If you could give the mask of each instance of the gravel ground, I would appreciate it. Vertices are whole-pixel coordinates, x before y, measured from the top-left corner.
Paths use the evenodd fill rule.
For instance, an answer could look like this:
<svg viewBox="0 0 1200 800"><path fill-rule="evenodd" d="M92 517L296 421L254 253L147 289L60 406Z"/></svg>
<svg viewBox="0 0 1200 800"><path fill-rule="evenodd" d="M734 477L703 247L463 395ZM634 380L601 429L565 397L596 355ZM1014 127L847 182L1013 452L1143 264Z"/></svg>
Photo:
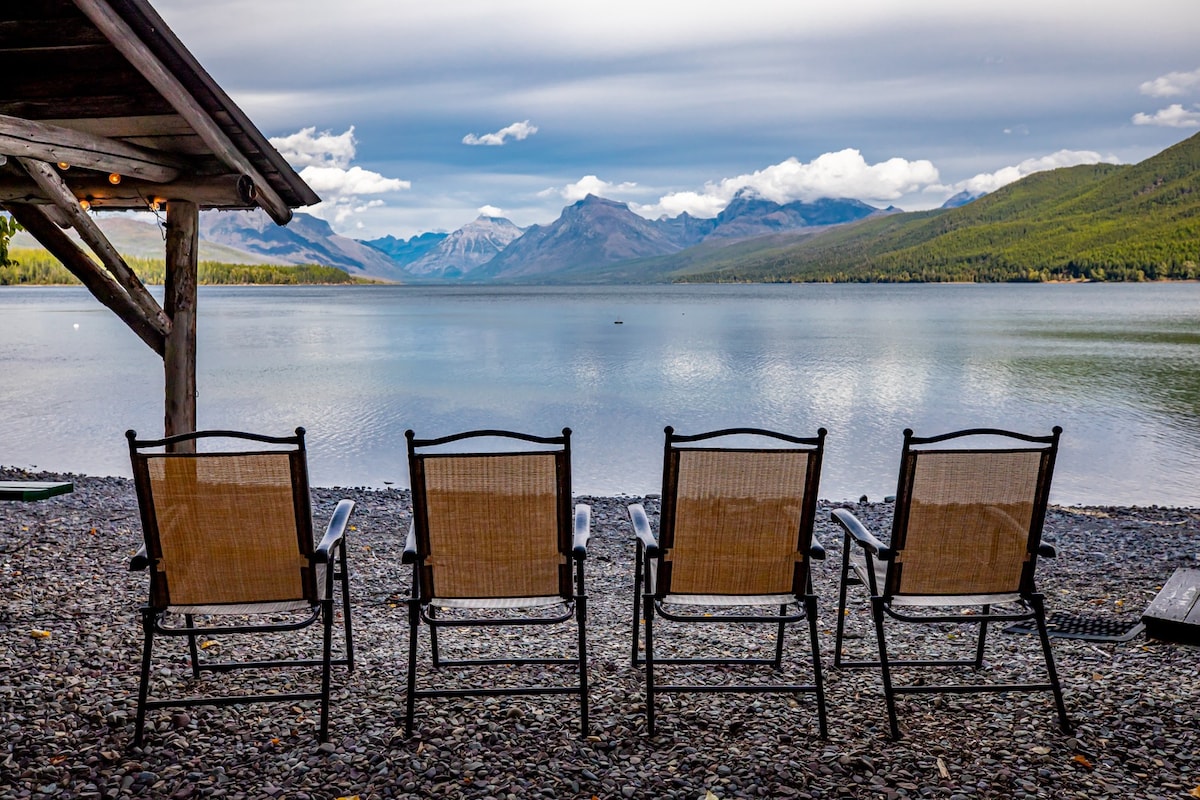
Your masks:
<svg viewBox="0 0 1200 800"><path fill-rule="evenodd" d="M830 737L819 740L812 696L699 694L660 698L658 736L646 738L641 673L629 664L633 545L624 505L639 500L655 511L655 498L579 498L593 504L593 533L587 562L592 724L589 738L578 738L578 706L572 697L543 697L424 700L418 703L417 735L405 740L402 729L407 635L402 601L410 578L399 562L409 505L405 491L314 489L318 518L323 520L340 496L358 501L349 541L358 667L352 675L336 670L330 744L317 746L315 703L151 711L145 748L131 747L140 642L137 608L146 595L146 575L125 570L141 538L132 486L126 479L70 476L76 493L37 503L0 503L0 797L324 798L455 797L480 798L864 798L1181 798L1200 795L1200 649L1140 637L1124 645L1054 639L1054 649L1076 733L1060 732L1049 694L917 696L899 701L903 740L890 742L877 671L831 669L840 542L823 503L818 531L830 558L815 571L830 717ZM1060 556L1039 564L1039 583L1052 610L1135 619L1177 566L1198 566L1200 510L1152 508L1052 508L1045 530ZM1037 674L1037 637L997 632L990 641L986 679ZM562 625L562 639L543 629L446 636L446 648L466 644L488 652L523 642L568 652L574 628ZM192 688L182 641L161 645L155 687ZM311 683L307 673L245 674L202 679L251 691ZM713 626L701 644L715 653L772 645L731 626ZM924 643L940 650L969 644L970 634L948 626L924 632ZM854 510L874 530L885 534L890 505L858 503ZM230 655L291 644L257 640L249 646L229 637L207 651ZM805 635L789 637L797 680L807 680ZM864 603L850 618L852 634L869 637ZM0 478L47 479L55 476L0 469ZM869 652L870 637L848 642ZM896 646L914 642L917 635L901 634Z"/></svg>

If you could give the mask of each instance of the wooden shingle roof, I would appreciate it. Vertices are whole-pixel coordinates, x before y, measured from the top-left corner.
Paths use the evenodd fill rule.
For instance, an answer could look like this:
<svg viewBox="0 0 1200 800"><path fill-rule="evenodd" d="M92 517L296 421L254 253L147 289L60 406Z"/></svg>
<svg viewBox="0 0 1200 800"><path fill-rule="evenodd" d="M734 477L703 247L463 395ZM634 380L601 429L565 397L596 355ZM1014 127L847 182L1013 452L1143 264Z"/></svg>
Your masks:
<svg viewBox="0 0 1200 800"><path fill-rule="evenodd" d="M0 153L11 157L0 169L0 203L51 203L54 199L11 156L56 164L60 176L75 197L93 207L109 209L145 209L157 200L188 200L203 208L240 209L262 206L279 224L287 223L293 208L319 203L319 199L188 51L146 0L0 0Z"/></svg>

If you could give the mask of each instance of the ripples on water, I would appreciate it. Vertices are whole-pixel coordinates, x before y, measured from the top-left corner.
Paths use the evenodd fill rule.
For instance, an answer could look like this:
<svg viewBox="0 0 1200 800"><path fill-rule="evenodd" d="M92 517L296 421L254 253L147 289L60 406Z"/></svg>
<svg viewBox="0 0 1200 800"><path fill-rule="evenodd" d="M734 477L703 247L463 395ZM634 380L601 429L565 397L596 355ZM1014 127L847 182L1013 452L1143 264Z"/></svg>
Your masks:
<svg viewBox="0 0 1200 800"><path fill-rule="evenodd" d="M928 433L982 424L1043 433L1056 423L1066 430L1052 498L1058 503L1200 504L1200 285L1155 285L549 287L484 289L393 287L204 287L200 294L199 413L201 426L284 432L303 424L310 432L312 478L318 484L406 485L403 430L431 436L475 427L503 427L545 433L573 427L575 491L596 494L657 492L660 479L662 426L669 424L686 433L733 425L756 425L810 435L821 425L830 430L821 494L832 500L893 492L902 428ZM152 435L162 432L161 362L83 289L0 289L0 404L0 463L91 473L129 474L122 433L129 426Z"/></svg>

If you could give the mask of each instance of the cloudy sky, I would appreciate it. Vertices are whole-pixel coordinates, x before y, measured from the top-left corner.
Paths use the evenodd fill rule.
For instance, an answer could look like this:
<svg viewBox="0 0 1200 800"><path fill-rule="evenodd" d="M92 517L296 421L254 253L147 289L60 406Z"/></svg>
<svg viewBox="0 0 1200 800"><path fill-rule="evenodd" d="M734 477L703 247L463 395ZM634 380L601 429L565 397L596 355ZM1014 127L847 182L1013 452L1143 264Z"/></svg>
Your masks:
<svg viewBox="0 0 1200 800"><path fill-rule="evenodd" d="M520 225L552 222L564 206L591 193L626 202L643 216L714 215L742 188L780 202L835 195L911 210L936 206L958 190L991 190L1038 169L1100 161L1134 163L1200 131L1200 4L1193 0L1006 0L839 0L747 0L711 4L665 0L608 0L602 3L355 0L153 0L154 5L191 51L325 200L311 211L329 220L337 231L361 239L457 229L482 213L507 217Z"/></svg>

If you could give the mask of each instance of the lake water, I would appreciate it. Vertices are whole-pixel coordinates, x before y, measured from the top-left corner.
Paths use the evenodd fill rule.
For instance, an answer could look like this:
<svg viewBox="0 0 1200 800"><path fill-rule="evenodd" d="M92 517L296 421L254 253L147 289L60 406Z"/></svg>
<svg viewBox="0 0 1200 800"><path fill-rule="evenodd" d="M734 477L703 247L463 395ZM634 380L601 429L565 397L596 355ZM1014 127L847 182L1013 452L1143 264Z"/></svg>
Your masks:
<svg viewBox="0 0 1200 800"><path fill-rule="evenodd" d="M659 490L663 425L688 433L735 425L760 426L811 436L820 425L830 429L820 495L835 500L893 493L903 427L924 435L969 426L995 426L1046 434L1055 423L1065 428L1052 499L1063 504L1160 504L1200 506L1200 283L1134 285L840 285L480 288L376 287L201 287L199 303L198 425L284 434L300 424L309 430L311 475L314 485L407 485L403 431L410 426L426 437L482 426L547 434L572 427L575 491L582 494L636 494ZM148 436L162 432L162 371L160 359L82 288L6 288L0 291L0 464L96 474L130 474L123 432L131 427Z"/></svg>

